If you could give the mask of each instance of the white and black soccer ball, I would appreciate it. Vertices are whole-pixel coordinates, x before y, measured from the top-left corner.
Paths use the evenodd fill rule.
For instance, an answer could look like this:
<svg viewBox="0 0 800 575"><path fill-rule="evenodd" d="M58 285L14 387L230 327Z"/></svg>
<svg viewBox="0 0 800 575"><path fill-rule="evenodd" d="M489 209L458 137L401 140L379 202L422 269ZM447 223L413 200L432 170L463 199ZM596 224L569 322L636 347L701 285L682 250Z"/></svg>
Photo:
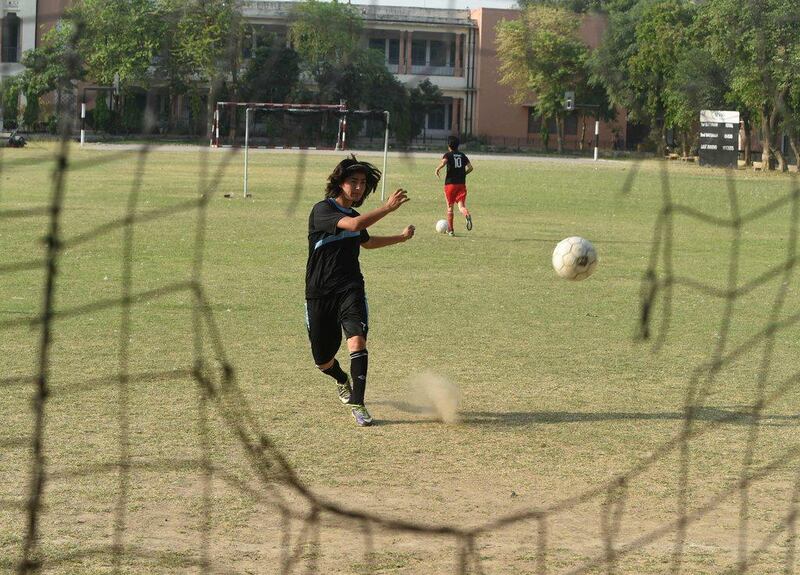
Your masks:
<svg viewBox="0 0 800 575"><path fill-rule="evenodd" d="M587 278L595 271L598 261L597 253L590 240L577 236L571 236L560 241L555 248L552 255L552 264L555 271L561 277L573 281L579 281Z"/></svg>
<svg viewBox="0 0 800 575"><path fill-rule="evenodd" d="M448 224L446 220L445 219L441 219L436 222L435 228L437 233L441 233L442 234L447 233L448 229Z"/></svg>

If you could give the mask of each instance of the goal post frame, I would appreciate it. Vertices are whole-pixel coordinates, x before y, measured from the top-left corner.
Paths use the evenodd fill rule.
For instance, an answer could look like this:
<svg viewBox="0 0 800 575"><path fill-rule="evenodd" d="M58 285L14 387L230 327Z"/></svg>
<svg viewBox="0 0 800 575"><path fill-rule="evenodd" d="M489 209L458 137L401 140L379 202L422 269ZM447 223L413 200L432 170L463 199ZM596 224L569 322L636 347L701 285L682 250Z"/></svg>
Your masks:
<svg viewBox="0 0 800 575"><path fill-rule="evenodd" d="M245 108L245 124L243 180L243 197L248 198L253 196L249 191L249 161L250 119L252 112L257 111L275 112L282 111L290 113L311 113L319 111L331 111L339 115L340 121L335 149L346 149L346 122L348 116L381 117L384 123L384 139L381 201L385 200L386 179L387 171L390 113L386 110L348 110L344 104L332 105L268 103L234 102L217 102L213 118L210 143L212 147L220 147L219 138L220 112L221 107Z"/></svg>

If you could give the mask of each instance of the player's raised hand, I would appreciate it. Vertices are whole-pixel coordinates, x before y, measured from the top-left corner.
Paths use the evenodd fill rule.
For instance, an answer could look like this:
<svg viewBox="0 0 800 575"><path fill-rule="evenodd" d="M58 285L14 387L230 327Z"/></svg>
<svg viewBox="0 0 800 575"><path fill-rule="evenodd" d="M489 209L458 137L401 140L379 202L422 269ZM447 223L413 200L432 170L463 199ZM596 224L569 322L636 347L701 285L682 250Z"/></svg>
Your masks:
<svg viewBox="0 0 800 575"><path fill-rule="evenodd" d="M414 236L415 230L415 226L411 225L408 225L403 231L401 235L404 237L404 241L410 239Z"/></svg>
<svg viewBox="0 0 800 575"><path fill-rule="evenodd" d="M401 205L409 200L407 196L407 191L401 188L400 188L391 194L385 203L385 207L392 211L398 209Z"/></svg>

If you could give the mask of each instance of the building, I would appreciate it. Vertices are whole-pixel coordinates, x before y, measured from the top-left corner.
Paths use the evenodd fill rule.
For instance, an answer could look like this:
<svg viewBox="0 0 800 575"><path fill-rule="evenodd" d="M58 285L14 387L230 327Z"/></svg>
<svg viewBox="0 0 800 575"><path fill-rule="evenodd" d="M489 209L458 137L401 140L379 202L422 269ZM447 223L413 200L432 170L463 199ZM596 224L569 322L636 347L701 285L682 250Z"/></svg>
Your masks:
<svg viewBox="0 0 800 575"><path fill-rule="evenodd" d="M439 87L444 97L442 105L426 114L424 132L425 138L442 139L451 134L475 136L489 144L508 147L541 146L540 121L533 112L533 107L511 103L511 89L500 84L495 46L496 37L495 28L499 21L519 17L519 10L507 8L426 7L386 5L381 1L355 6L364 21L363 46L383 51L387 68L410 89L426 79ZM57 23L70 0L1 0L3 9L2 42L0 77L16 74L23 70L19 62L23 51L39 46L45 33ZM273 0L245 0L241 4L245 20L250 28L249 41L254 43L267 32L285 38L294 2ZM589 117L589 135L583 134L578 126L586 123L586 117L576 110L566 121L565 143L568 149L577 147L580 140L588 143L594 132L594 121ZM600 14L582 16L581 33L588 46L598 46L605 22ZM600 127L600 146L610 147L625 135L625 115L621 113L618 122ZM154 107L163 115L167 96L156 92L146 95L148 107ZM446 6L458 6L456 1L439 3ZM188 105L178 103L183 115ZM246 54L255 44L243 47ZM493 5L504 5L500 0L494 0ZM419 3L436 5L435 1Z"/></svg>
<svg viewBox="0 0 800 575"><path fill-rule="evenodd" d="M384 52L386 67L406 86L414 87L427 78L442 91L444 101L440 109L428 113L425 122L425 136L437 140L451 134L465 134L477 137L490 144L509 147L542 146L539 124L532 105L511 104L512 89L500 84L495 44L496 38L495 28L498 22L518 18L520 13L518 9L488 8L431 8L392 6L374 3L355 6L360 12L364 22L364 45ZM243 4L245 18L253 29L252 38L258 38L258 28L284 36L294 2L251 0ZM586 118L576 110L566 121L565 142L568 149L577 147L582 137L586 143L594 136L594 122L590 117L588 134L582 134L579 126ZM601 15L591 14L582 17L581 35L590 47L598 46L606 22ZM625 135L625 116L623 112L614 124L600 124L600 146L610 147Z"/></svg>

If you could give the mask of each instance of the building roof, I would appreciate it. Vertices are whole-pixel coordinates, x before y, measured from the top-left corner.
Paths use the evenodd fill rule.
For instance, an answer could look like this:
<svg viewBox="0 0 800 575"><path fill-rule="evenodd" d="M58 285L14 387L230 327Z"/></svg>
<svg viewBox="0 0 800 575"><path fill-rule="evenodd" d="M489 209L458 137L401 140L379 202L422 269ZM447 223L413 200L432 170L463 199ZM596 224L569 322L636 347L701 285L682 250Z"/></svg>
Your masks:
<svg viewBox="0 0 800 575"><path fill-rule="evenodd" d="M353 4L358 10L366 23L440 25L470 27L476 27L475 23L470 17L470 10L465 8L433 8L413 6L395 6L371 4ZM253 18L276 19L286 19L290 16L292 8L296 3L292 1L272 0L246 0L242 5L245 16Z"/></svg>

